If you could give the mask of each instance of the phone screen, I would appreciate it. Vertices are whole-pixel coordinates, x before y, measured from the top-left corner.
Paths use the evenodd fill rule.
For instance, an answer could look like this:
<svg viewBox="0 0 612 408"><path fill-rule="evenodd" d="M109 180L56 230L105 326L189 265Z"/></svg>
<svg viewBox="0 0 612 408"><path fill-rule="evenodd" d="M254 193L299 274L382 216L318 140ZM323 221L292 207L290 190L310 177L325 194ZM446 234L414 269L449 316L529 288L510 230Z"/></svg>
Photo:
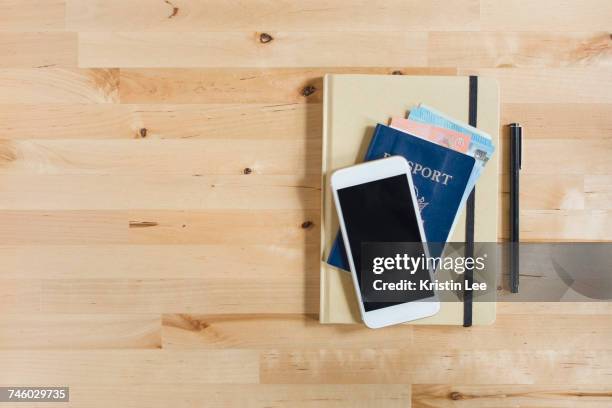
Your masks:
<svg viewBox="0 0 612 408"><path fill-rule="evenodd" d="M408 180L407 175L403 174L349 187L338 189L337 193L342 213L358 281L361 286L361 247L363 242L422 242L416 211L413 205L412 194ZM364 311L371 311L395 305L403 302L364 302ZM412 301L434 296L433 291L416 291L411 293L406 301ZM417 282L423 279L430 279L427 270L420 270L409 278ZM425 253L423 246L419 245L421 255ZM364 295L363 288L360 288L363 299Z"/></svg>

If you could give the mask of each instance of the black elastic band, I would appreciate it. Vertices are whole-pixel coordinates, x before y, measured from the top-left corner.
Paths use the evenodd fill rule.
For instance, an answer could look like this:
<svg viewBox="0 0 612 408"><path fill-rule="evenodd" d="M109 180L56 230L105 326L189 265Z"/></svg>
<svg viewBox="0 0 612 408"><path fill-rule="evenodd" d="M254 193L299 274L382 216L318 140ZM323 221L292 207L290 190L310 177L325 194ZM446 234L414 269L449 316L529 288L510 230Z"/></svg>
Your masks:
<svg viewBox="0 0 612 408"><path fill-rule="evenodd" d="M466 258L474 256L474 234L475 212L475 186L469 196L466 205L466 214L465 237L466 247L465 254ZM469 76L469 125L477 127L477 108L478 80L478 76ZM473 297L472 290L468 288L464 292L464 310L463 327L469 327L472 325L473 303ZM465 272L465 283L471 288L473 281L473 268L467 268Z"/></svg>

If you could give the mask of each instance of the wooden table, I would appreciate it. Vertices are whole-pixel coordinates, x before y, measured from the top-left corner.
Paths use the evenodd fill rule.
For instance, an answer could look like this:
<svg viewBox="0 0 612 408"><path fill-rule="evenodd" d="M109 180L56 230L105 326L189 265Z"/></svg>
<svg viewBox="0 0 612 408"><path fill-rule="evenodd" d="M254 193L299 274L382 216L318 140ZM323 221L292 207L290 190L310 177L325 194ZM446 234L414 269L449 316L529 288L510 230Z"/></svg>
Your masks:
<svg viewBox="0 0 612 408"><path fill-rule="evenodd" d="M0 385L69 385L72 407L308 406L437 407L608 407L612 405L612 304L500 304L496 324L489 327L397 327L375 332L356 326L322 326L317 323L322 75L327 72L488 75L500 79L503 123L520 121L526 134L522 198L522 237L529 241L612 240L612 4L611 0L525 1L518 0L392 1L0 0Z"/></svg>

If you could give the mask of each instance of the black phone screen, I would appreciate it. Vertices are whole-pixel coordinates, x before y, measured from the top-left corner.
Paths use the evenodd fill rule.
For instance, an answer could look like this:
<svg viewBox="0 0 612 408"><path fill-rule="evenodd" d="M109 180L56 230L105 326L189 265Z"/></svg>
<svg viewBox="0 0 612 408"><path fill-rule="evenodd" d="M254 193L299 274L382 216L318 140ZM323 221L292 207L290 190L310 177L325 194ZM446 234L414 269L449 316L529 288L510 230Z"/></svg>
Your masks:
<svg viewBox="0 0 612 408"><path fill-rule="evenodd" d="M389 242L402 242L419 243L423 241L420 233L416 211L413 204L412 193L408 182L407 175L403 174L340 189L337 192L355 268L358 282L362 283L361 270L361 259L362 243ZM405 302L364 302L365 311L375 310ZM405 301L410 301L433 296L433 291L421 291L414 294ZM416 280L429 278L428 272L424 269L410 278ZM424 255L424 248L420 244L421 251ZM364 290L360 289L364 299Z"/></svg>

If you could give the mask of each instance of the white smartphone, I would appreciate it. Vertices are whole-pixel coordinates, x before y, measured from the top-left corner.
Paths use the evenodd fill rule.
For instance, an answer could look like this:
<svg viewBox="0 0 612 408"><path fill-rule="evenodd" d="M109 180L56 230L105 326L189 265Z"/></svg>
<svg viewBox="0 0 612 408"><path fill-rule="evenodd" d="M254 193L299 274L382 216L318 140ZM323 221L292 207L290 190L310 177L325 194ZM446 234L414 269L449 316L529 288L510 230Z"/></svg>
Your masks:
<svg viewBox="0 0 612 408"><path fill-rule="evenodd" d="M418 319L433 315L439 311L440 306L435 290L420 290L410 294L403 303L386 301L382 302L363 301L364 288L361 288L361 259L362 243L389 242L407 242L416 243L423 256L428 257L427 244L411 174L410 167L406 159L400 156L393 156L388 158L377 160L338 170L331 175L331 186L347 255L363 321L369 328L377 328ZM409 278L416 282L427 278L431 283L433 270L423 268Z"/></svg>

